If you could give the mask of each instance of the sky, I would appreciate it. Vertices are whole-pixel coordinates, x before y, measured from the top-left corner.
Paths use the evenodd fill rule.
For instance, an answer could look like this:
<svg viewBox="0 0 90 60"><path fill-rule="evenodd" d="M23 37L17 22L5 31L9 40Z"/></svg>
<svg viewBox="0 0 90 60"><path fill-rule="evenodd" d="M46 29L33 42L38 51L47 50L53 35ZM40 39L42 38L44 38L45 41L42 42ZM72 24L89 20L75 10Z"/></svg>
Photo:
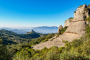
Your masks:
<svg viewBox="0 0 90 60"><path fill-rule="evenodd" d="M61 25L65 26L64 25L65 20L67 20L69 18L74 16L74 11L76 11L76 10L80 5L87 4L87 5L90 4L90 0L0 0L0 27L14 27L12 28L19 27L31 27L46 26L57 26L57 27Z"/></svg>

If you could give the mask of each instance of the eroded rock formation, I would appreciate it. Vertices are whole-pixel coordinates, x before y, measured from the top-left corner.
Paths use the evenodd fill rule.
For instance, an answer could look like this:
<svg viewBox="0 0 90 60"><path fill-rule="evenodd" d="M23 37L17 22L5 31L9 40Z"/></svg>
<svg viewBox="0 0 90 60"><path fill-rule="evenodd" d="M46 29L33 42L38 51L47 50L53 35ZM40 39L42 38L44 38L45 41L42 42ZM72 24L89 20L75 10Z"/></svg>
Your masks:
<svg viewBox="0 0 90 60"><path fill-rule="evenodd" d="M69 19L65 21L64 27L65 27L69 26L73 19Z"/></svg>
<svg viewBox="0 0 90 60"><path fill-rule="evenodd" d="M85 36L85 35L86 21L85 20L88 16L89 18L89 12L86 12L85 10L87 7L87 5L82 5L81 7L77 8L76 12L74 13L74 17L72 21L69 26L65 32L62 36L65 36L61 39L71 41L74 39L77 39L81 37L81 36Z"/></svg>
<svg viewBox="0 0 90 60"><path fill-rule="evenodd" d="M61 24L58 29L58 33L61 33L61 29L63 28Z"/></svg>
<svg viewBox="0 0 90 60"><path fill-rule="evenodd" d="M36 49L36 50L39 49L39 50L45 47L49 48L53 46L61 47L64 46L64 43L62 43L62 40L66 40L69 41L69 42L72 41L73 39L77 39L80 38L80 37L85 36L86 21L85 20L87 17L89 17L89 14L90 14L90 10L87 9L87 5L82 5L82 6L80 6L79 8L77 8L76 12L74 13L74 18L72 19L72 22L69 22L69 20L67 20L67 24L65 26L68 26L68 28L66 29L66 31L61 35L58 38L56 38L53 41L50 41L51 40L47 41L48 42L40 43L40 44L38 44L33 47L34 49ZM87 9L87 10L86 9ZM69 22L69 23L68 22Z"/></svg>

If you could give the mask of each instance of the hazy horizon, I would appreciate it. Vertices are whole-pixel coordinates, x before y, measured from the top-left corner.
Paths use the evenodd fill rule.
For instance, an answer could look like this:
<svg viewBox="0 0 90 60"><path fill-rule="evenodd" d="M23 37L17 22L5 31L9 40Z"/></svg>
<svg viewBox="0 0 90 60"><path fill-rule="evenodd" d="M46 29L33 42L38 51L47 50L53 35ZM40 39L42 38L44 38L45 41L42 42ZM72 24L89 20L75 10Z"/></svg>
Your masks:
<svg viewBox="0 0 90 60"><path fill-rule="evenodd" d="M24 29L35 28L33 27L0 27L1 28L6 28L17 29ZM47 27L59 27L57 26L44 26ZM38 27L44 27L42 26L35 26Z"/></svg>

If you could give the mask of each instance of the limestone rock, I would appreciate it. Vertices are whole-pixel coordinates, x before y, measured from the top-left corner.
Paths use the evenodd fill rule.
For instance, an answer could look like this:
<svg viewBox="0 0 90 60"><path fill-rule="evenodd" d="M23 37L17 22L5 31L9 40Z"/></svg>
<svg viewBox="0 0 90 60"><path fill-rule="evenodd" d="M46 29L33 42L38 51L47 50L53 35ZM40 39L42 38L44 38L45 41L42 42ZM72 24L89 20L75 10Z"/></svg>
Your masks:
<svg viewBox="0 0 90 60"><path fill-rule="evenodd" d="M87 24L88 24L90 23L85 21L85 20L88 16L89 18L90 10L88 12L84 10L88 7L85 5L83 5L79 7L76 11L76 13L74 13L74 19L73 17L71 24L68 19L67 21L67 25L66 23L65 26L69 26L68 27L64 33L58 37L53 40L54 41L49 41L35 45L33 48L37 50L38 48L39 50L45 47L49 48L53 46L61 47L64 46L64 42L63 44L62 40L66 40L70 42L74 39L78 39L83 36L85 36L85 29ZM61 28L58 28L58 32L60 29Z"/></svg>
<svg viewBox="0 0 90 60"><path fill-rule="evenodd" d="M81 37L81 36L85 36L85 35L86 22L85 21L86 17L88 17L89 13L84 10L87 6L85 5L83 5L77 9L76 12L75 14L74 12L74 17L72 21L69 26L65 32L62 36L65 36L63 37L65 38L61 37L63 40L67 40L70 41L68 40L72 41L73 39L77 39ZM68 36L68 37L67 38L67 36Z"/></svg>
<svg viewBox="0 0 90 60"><path fill-rule="evenodd" d="M61 24L58 29L58 33L61 33L61 29L63 28Z"/></svg>
<svg viewBox="0 0 90 60"><path fill-rule="evenodd" d="M65 21L64 27L69 26L72 20L73 19L69 19Z"/></svg>
<svg viewBox="0 0 90 60"><path fill-rule="evenodd" d="M74 39L77 39L81 37L81 36L85 36L85 30L86 26L85 21L79 21L77 22L71 22L71 23L65 32L62 36L61 38L60 36L61 39L71 41Z"/></svg>
<svg viewBox="0 0 90 60"><path fill-rule="evenodd" d="M73 21L84 20L88 17L89 17L89 12L85 11L85 10L87 7L87 5L82 5L81 7L77 8L76 13L74 13L74 17Z"/></svg>

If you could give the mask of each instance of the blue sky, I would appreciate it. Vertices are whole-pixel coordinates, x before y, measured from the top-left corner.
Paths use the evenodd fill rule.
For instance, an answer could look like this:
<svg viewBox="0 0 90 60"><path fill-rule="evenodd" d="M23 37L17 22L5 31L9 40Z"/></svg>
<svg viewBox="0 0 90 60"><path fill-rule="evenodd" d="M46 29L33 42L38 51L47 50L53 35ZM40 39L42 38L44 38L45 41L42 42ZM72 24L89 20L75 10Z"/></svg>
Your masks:
<svg viewBox="0 0 90 60"><path fill-rule="evenodd" d="M74 12L80 5L87 4L87 5L90 4L90 0L0 0L0 27L31 27L46 26L55 26L64 25L65 20L67 20L69 18L74 16Z"/></svg>

